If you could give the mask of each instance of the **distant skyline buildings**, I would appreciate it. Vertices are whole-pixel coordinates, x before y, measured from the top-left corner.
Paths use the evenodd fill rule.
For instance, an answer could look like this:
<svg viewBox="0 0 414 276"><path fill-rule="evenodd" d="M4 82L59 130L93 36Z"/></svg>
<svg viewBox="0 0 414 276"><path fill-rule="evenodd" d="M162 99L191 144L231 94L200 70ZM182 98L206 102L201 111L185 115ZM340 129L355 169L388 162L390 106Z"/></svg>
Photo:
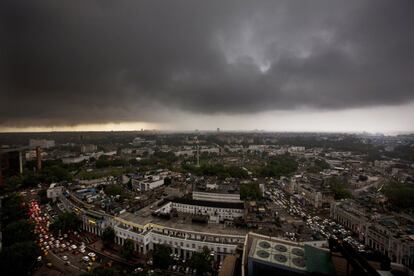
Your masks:
<svg viewBox="0 0 414 276"><path fill-rule="evenodd" d="M299 111L267 112L256 114L232 115L199 115L180 113L168 121L156 123L142 122L127 122L92 124L83 124L67 126L63 125L59 126L40 126L28 127L22 126L18 127L4 126L0 126L0 132L33 132L56 131L138 131L149 130L172 131L185 131L204 130L217 131L219 128L221 132L230 131L251 131L255 130L289 132L363 132L393 134L414 132L414 126L411 119L414 118L414 104L408 104L400 106L387 106L365 109L366 108L335 111Z"/></svg>

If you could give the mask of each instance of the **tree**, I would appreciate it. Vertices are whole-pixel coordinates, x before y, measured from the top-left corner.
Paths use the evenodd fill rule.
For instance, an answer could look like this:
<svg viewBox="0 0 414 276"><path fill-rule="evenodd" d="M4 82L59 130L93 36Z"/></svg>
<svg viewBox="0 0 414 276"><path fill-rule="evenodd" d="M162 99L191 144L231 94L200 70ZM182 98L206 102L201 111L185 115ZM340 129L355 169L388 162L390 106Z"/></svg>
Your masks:
<svg viewBox="0 0 414 276"><path fill-rule="evenodd" d="M41 204L46 204L50 202L50 200L51 199L47 198L47 191L46 189L42 189L38 191L38 195L40 203Z"/></svg>
<svg viewBox="0 0 414 276"><path fill-rule="evenodd" d="M106 247L108 248L112 246L115 238L115 232L113 228L108 226L108 227L105 228L102 235L102 240L104 247Z"/></svg>
<svg viewBox="0 0 414 276"><path fill-rule="evenodd" d="M167 185L171 185L172 181L173 180L169 177L166 177L164 180L164 185L169 186Z"/></svg>
<svg viewBox="0 0 414 276"><path fill-rule="evenodd" d="M210 250L206 247L204 247L202 252L194 252L190 259L190 265L192 268L197 270L197 275L201 275L205 273L213 271L212 270L212 265L213 257L211 254Z"/></svg>
<svg viewBox="0 0 414 276"><path fill-rule="evenodd" d="M126 239L122 247L121 251L121 255L124 259L128 259L127 260L132 258L134 250L134 242L130 239Z"/></svg>
<svg viewBox="0 0 414 276"><path fill-rule="evenodd" d="M334 194L334 196L335 200L339 200L341 199L348 198L352 197L352 195L350 191L349 191L344 183L340 182L339 178L333 177L329 179L328 180L328 185L329 183L331 189Z"/></svg>
<svg viewBox="0 0 414 276"><path fill-rule="evenodd" d="M408 208L414 209L414 186L407 185L405 184L401 184L397 182L390 182L384 186L383 192L387 198L390 203L394 206L404 209L410 209Z"/></svg>
<svg viewBox="0 0 414 276"><path fill-rule="evenodd" d="M27 212L25 208L24 203L20 195L13 193L6 197L2 200L1 217L1 224L4 226L9 224L15 221L28 218Z"/></svg>
<svg viewBox="0 0 414 276"><path fill-rule="evenodd" d="M111 185L107 185L104 190L107 195L111 196L122 195L123 191L122 192L122 187L119 185L113 184L109 184Z"/></svg>
<svg viewBox="0 0 414 276"><path fill-rule="evenodd" d="M60 165L55 165L46 167L41 171L39 176L39 180L48 183L58 182L65 181L72 181L72 176L67 169L66 169Z"/></svg>
<svg viewBox="0 0 414 276"><path fill-rule="evenodd" d="M74 212L64 212L60 214L59 215L58 217L49 227L51 231L56 233L60 230L64 232L71 231L75 231L79 230L80 227L82 222L81 221Z"/></svg>
<svg viewBox="0 0 414 276"><path fill-rule="evenodd" d="M244 183L246 184L241 184L240 189L240 198L243 200L247 199L248 200L258 200L262 198L262 193L257 183Z"/></svg>
<svg viewBox="0 0 414 276"><path fill-rule="evenodd" d="M268 163L263 167L259 169L258 174L263 177L275 177L286 176L290 175L296 171L298 167L298 164L295 159L291 156L287 154L271 158Z"/></svg>
<svg viewBox="0 0 414 276"><path fill-rule="evenodd" d="M35 239L34 230L34 226L28 221L24 219L12 222L4 227L3 232L3 245L5 246L9 246L16 243L24 241L30 241Z"/></svg>
<svg viewBox="0 0 414 276"><path fill-rule="evenodd" d="M26 275L30 270L35 262L36 258L38 254L37 249L33 241L26 241L24 242L19 242L7 247L3 248L0 254L0 264L2 275Z"/></svg>
<svg viewBox="0 0 414 276"><path fill-rule="evenodd" d="M165 269L172 263L172 259L170 255L172 251L171 252L171 248L165 245L160 244L155 247L153 254L153 260L154 266L158 268Z"/></svg>
<svg viewBox="0 0 414 276"><path fill-rule="evenodd" d="M13 176L9 177L5 180L5 184L2 190L2 193L7 193L12 192L17 190L22 186L23 182L23 177L20 175L16 175L18 176Z"/></svg>

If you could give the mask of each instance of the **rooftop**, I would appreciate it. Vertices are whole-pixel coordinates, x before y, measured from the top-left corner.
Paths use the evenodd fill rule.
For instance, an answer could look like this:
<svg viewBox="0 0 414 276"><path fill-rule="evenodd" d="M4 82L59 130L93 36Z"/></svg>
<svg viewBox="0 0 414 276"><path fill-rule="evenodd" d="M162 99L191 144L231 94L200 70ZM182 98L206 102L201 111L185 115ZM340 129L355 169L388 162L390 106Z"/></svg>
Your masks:
<svg viewBox="0 0 414 276"><path fill-rule="evenodd" d="M152 216L153 210L148 206L140 210L135 213L126 212L118 216L123 219L143 226L147 224L156 224L164 227L178 229L185 231L194 232L202 232L213 235L215 234L226 235L238 235L242 236L246 235L248 231L246 229L238 228L222 224L209 224L191 223L191 214L181 214L180 212L178 217L173 217L169 220L158 217Z"/></svg>

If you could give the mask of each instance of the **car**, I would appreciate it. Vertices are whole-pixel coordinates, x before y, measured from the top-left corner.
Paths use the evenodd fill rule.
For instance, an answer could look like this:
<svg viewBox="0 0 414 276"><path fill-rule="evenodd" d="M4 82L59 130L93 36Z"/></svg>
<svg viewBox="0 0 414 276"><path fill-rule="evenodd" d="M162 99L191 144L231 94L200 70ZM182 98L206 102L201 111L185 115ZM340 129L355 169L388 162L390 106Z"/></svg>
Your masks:
<svg viewBox="0 0 414 276"><path fill-rule="evenodd" d="M74 244L72 244L71 247L73 250L76 250L77 248L78 247Z"/></svg>
<svg viewBox="0 0 414 276"><path fill-rule="evenodd" d="M91 258L96 256L96 254L92 252L88 253L88 256L91 257Z"/></svg>
<svg viewBox="0 0 414 276"><path fill-rule="evenodd" d="M89 257L88 256L84 256L83 258L82 256L82 260L86 262L89 262Z"/></svg>
<svg viewBox="0 0 414 276"><path fill-rule="evenodd" d="M70 261L66 261L64 264L68 266L71 264Z"/></svg>
<svg viewBox="0 0 414 276"><path fill-rule="evenodd" d="M52 263L49 262L45 265L49 268L53 267L52 266Z"/></svg>
<svg viewBox="0 0 414 276"><path fill-rule="evenodd" d="M143 270L143 268L142 267L138 267L133 271L136 272L142 272Z"/></svg>
<svg viewBox="0 0 414 276"><path fill-rule="evenodd" d="M67 261L68 259L68 258L65 254L62 258L62 260Z"/></svg>

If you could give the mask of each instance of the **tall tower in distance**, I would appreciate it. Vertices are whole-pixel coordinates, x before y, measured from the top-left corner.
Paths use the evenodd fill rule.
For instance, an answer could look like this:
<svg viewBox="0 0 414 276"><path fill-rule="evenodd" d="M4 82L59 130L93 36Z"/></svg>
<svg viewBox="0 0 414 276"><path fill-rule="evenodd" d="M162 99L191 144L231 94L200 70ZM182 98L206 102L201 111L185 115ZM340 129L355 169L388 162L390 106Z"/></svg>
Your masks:
<svg viewBox="0 0 414 276"><path fill-rule="evenodd" d="M42 163L41 150L40 146L37 146L36 149L36 168L38 172L42 169Z"/></svg>
<svg viewBox="0 0 414 276"><path fill-rule="evenodd" d="M196 154L197 162L196 166L198 167L200 166L199 161L199 141L197 136L195 137L196 141Z"/></svg>

